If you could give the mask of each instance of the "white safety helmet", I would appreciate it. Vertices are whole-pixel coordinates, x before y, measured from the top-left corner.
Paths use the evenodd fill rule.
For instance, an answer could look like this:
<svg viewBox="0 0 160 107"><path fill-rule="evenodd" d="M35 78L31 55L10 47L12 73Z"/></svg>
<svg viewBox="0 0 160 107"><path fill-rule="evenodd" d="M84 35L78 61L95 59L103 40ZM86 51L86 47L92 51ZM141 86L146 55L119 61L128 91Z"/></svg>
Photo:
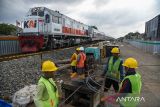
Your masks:
<svg viewBox="0 0 160 107"><path fill-rule="evenodd" d="M84 51L84 47L80 47L80 51Z"/></svg>

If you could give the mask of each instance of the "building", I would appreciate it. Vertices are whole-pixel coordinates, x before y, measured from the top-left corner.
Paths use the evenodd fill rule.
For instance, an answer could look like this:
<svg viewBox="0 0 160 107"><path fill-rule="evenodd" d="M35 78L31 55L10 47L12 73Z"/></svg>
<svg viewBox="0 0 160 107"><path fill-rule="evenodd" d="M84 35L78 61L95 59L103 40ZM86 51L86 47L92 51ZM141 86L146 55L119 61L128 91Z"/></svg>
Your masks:
<svg viewBox="0 0 160 107"><path fill-rule="evenodd" d="M145 39L150 40L159 40L160 42L160 15L157 16L145 23Z"/></svg>

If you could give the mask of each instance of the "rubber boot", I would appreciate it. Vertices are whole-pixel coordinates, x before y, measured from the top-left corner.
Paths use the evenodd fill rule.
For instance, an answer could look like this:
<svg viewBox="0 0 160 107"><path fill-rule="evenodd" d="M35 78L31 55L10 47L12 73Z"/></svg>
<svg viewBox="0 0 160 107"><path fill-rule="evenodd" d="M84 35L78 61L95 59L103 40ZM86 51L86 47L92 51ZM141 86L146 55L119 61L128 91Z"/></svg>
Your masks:
<svg viewBox="0 0 160 107"><path fill-rule="evenodd" d="M74 78L78 75L77 74L76 71L74 74L73 72L71 76L69 77Z"/></svg>
<svg viewBox="0 0 160 107"><path fill-rule="evenodd" d="M85 74L82 74L80 75L79 76L80 79L85 79Z"/></svg>

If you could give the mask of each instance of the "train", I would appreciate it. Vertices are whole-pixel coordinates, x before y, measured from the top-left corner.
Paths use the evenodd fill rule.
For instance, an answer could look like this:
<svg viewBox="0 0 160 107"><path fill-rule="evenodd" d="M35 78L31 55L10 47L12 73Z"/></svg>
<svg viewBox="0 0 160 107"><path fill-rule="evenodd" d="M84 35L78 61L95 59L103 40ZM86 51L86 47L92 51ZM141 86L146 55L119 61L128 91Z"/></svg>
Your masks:
<svg viewBox="0 0 160 107"><path fill-rule="evenodd" d="M78 44L86 42L91 42L89 41L97 40L96 38L99 36L104 36L104 33L101 32L92 26L87 25L83 23L73 19L63 14L58 11L55 11L45 7L32 7L34 8L30 8L23 20L22 19L21 24L23 31L19 33L19 39L20 47L22 52L34 52L39 51L43 49L47 49L50 50L55 48L59 48L68 46L72 46Z"/></svg>

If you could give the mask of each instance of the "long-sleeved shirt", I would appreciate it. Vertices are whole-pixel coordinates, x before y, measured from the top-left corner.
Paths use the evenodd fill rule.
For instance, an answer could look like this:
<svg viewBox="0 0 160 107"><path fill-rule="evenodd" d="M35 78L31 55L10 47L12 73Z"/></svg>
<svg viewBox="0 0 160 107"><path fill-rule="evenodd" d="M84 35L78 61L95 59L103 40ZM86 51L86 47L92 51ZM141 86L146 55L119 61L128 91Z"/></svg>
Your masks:
<svg viewBox="0 0 160 107"><path fill-rule="evenodd" d="M76 66L77 62L77 53L74 53L71 57L70 62L71 60L71 66Z"/></svg>
<svg viewBox="0 0 160 107"><path fill-rule="evenodd" d="M119 92L122 93L132 93L132 86L130 80L128 78L124 80L122 84L122 86ZM136 73L135 70L131 70L128 72L126 72L126 76L133 75L137 74Z"/></svg>
<svg viewBox="0 0 160 107"><path fill-rule="evenodd" d="M43 102L41 101L45 101L49 99L49 95L46 87L45 84L41 83L39 83L37 89L36 98L34 100L36 107L43 107L43 103L42 105ZM49 80L51 84L52 83L51 79L50 81L51 77ZM56 87L55 86L55 88L56 88Z"/></svg>
<svg viewBox="0 0 160 107"><path fill-rule="evenodd" d="M120 74L120 80L122 81L124 77L123 68L122 63L123 65L123 60L121 60L119 68ZM108 66L110 58L110 56L107 61L107 63L105 67L104 71L102 75L104 76L107 72L108 70ZM113 64L116 62L117 58L114 57L113 60Z"/></svg>
<svg viewBox="0 0 160 107"><path fill-rule="evenodd" d="M127 79L123 80L122 87L120 89L119 93L118 93L115 95L111 96L107 96L106 99L107 101L107 98L112 97L112 100L114 97L115 101L118 97L125 97L128 93L132 93L132 86L130 81L127 77ZM136 71L133 69L129 69L129 72L126 72L125 76L134 75L136 74Z"/></svg>

